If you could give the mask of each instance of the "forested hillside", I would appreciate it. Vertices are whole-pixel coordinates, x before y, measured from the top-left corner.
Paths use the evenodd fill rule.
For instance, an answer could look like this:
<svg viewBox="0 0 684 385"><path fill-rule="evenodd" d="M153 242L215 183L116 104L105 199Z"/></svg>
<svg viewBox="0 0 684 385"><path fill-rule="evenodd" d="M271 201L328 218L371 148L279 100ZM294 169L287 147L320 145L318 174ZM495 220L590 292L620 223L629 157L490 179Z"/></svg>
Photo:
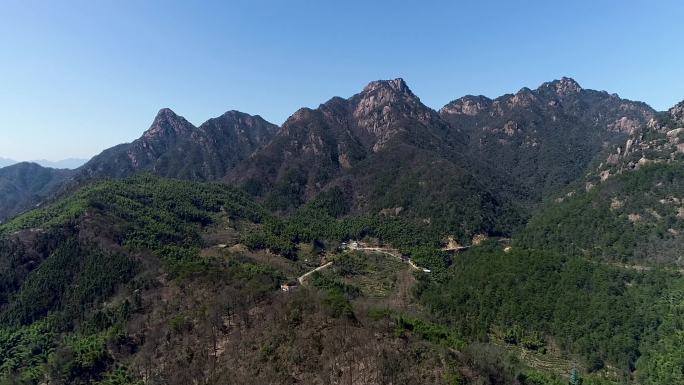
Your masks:
<svg viewBox="0 0 684 385"><path fill-rule="evenodd" d="M0 169L0 210L0 222L7 218L11 217L24 211L32 209L38 204L51 197L74 173L69 170L61 170L46 168L34 163L23 162L6 167Z"/></svg>
<svg viewBox="0 0 684 385"><path fill-rule="evenodd" d="M667 320L677 314L676 304L665 300L678 292L681 280L677 271L637 271L566 252L526 250L515 243L512 249L491 240L457 255L440 250L445 240L423 222L383 216L336 216L345 210L336 196L316 200L285 220L271 215L240 191L225 186L161 179L149 176L95 183L46 208L32 211L2 226L2 292L1 371L6 381L73 383L185 383L196 377L213 384L230 377L243 384L253 377L272 383L288 383L294 379L314 384L352 380L356 383L439 383L466 382L540 384L559 384L573 366L579 368L587 383L616 383L677 378L667 371L663 359L676 365L670 332L678 327ZM407 266L384 255L346 254L335 246L352 238L393 245L420 265L430 267L431 273L402 273ZM313 276L312 283L291 294L279 294L279 285L323 258L333 261L332 271ZM378 342L366 350L362 341L372 335ZM266 359L266 371L254 365Z"/></svg>
<svg viewBox="0 0 684 385"><path fill-rule="evenodd" d="M313 255L307 246L371 233L405 242L407 247L428 243L429 235L406 234L404 226L370 218L338 222L327 212L332 208L324 202L309 210L319 210L326 227L315 229L301 217L284 222L269 214L240 191L223 185L175 181L146 175L130 179L97 182L48 207L30 212L1 226L3 267L0 273L3 293L0 304L0 378L9 383L89 383L116 384L145 382L183 384L198 378L214 383L229 378L242 378L242 384L256 377L268 383L289 383L290 379L279 370L294 371L312 383L328 383L329 378L357 377L419 384L427 378L433 383L442 383L455 374L438 358L443 354L419 338L393 336L393 328L382 318L368 318L368 310L339 311L348 307L350 298L322 290L297 292L293 297L282 297L277 290L292 272L305 268L302 256ZM385 336L371 349L362 350L362 341L372 334ZM340 348L354 350L354 356L339 362ZM323 326L314 342L308 338L317 324ZM230 249L217 241L236 245L245 242L254 252L242 246ZM273 362L265 372L257 363L265 360ZM283 256L257 251L266 246ZM424 357L416 363L411 357L418 351ZM306 362L317 356L320 364ZM267 237L262 246L258 233ZM338 374L327 367L340 367Z"/></svg>
<svg viewBox="0 0 684 385"><path fill-rule="evenodd" d="M4 378L32 382L42 381L46 375L58 382L72 383L93 380L105 375L116 375L117 366L107 345L118 338L127 338L122 329L133 314L140 310L142 293L158 273L159 265L171 277L189 276L210 271L211 261L198 257L203 242L199 232L221 211L231 218L259 221L263 213L242 194L223 186L204 186L187 183L161 180L143 176L131 180L103 182L88 186L50 207L30 212L0 227L2 238L2 293L0 319L2 323L2 341L0 365ZM121 340L124 349L127 342Z"/></svg>
<svg viewBox="0 0 684 385"><path fill-rule="evenodd" d="M684 125L684 120L680 107L676 106L631 133L625 141L608 150L603 161L594 169L588 170L586 178L577 182L578 187L548 203L540 214L531 220L519 238L521 246L543 249L548 249L612 261L652 265L657 263L681 265L684 247L682 232L684 228L684 154L680 144L679 127Z"/></svg>

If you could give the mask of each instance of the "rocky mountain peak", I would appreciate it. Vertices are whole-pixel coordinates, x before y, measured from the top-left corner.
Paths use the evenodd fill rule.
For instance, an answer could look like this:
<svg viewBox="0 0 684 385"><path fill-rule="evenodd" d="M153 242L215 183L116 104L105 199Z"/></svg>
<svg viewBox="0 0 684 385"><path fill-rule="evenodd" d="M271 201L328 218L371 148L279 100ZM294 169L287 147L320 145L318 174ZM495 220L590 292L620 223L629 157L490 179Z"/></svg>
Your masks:
<svg viewBox="0 0 684 385"><path fill-rule="evenodd" d="M572 94L578 93L584 89L574 79L567 77L563 77L559 80L556 80L542 84L538 90L551 90L560 96L564 96Z"/></svg>
<svg viewBox="0 0 684 385"><path fill-rule="evenodd" d="M227 111L218 118L220 118L237 119L243 116L245 116L249 115L236 110L230 110L228 111Z"/></svg>
<svg viewBox="0 0 684 385"><path fill-rule="evenodd" d="M349 99L353 106L354 115L358 117L364 115L373 114L384 109L386 115L388 109L397 110L410 114L412 111L428 109L420 101L420 100L409 88L403 79L399 78L392 80L379 80L371 82L364 88L362 92Z"/></svg>
<svg viewBox="0 0 684 385"><path fill-rule="evenodd" d="M209 119L190 135L190 140L198 146L205 147L203 157L212 157L212 154L221 153L224 161L230 159L234 160L250 154L258 147L262 146L274 136L279 127L265 120L260 115L252 115L235 110L231 110L218 117ZM229 152L224 156L223 151ZM236 157L237 153L242 155Z"/></svg>
<svg viewBox="0 0 684 385"><path fill-rule="evenodd" d="M392 80L379 80L371 82L364 88L362 92L351 99L360 99L359 103L368 107L381 107L390 104L403 103L407 102L414 105L421 104L419 99L410 89L403 79L399 78Z"/></svg>
<svg viewBox="0 0 684 385"><path fill-rule="evenodd" d="M672 117L676 122L680 124L684 124L684 101L682 101L670 109L669 112Z"/></svg>
<svg viewBox="0 0 684 385"><path fill-rule="evenodd" d="M308 120L312 119L315 112L313 109L306 107L302 107L296 111L287 119L283 125L284 128L288 128L286 127L297 124L300 122L305 122Z"/></svg>
<svg viewBox="0 0 684 385"><path fill-rule="evenodd" d="M424 105L420 100L409 88L403 79L398 78L393 80L384 80L374 81L368 84L361 93L356 95L349 99L350 110L357 127L366 133L361 136L368 134L374 138L373 150L376 151L383 147L390 139L400 132L404 132L410 127L415 128L414 122L425 127L433 125L439 118L436 112Z"/></svg>
<svg viewBox="0 0 684 385"><path fill-rule="evenodd" d="M258 115L252 115L236 110L231 110L226 112L222 115L216 118L210 119L201 126L204 126L210 123L216 123L220 121L225 122L229 122L234 125L240 125L242 130L246 128L251 129L257 127L262 128L267 132L275 132L279 126L270 123Z"/></svg>
<svg viewBox="0 0 684 385"><path fill-rule="evenodd" d="M403 78L397 78L392 80L378 80L370 82L363 90L363 93L370 93L379 90L383 89L390 92L415 96L409 88Z"/></svg>
<svg viewBox="0 0 684 385"><path fill-rule="evenodd" d="M491 106L492 100L484 96L466 95L447 104L440 110L440 114L455 115L461 115L474 116L487 109Z"/></svg>
<svg viewBox="0 0 684 385"><path fill-rule="evenodd" d="M509 103L512 107L519 107L526 108L531 106L537 99L537 97L532 90L526 87L521 88L514 96L510 98Z"/></svg>
<svg viewBox="0 0 684 385"><path fill-rule="evenodd" d="M176 114L175 112L168 108L162 108L157 114L151 126L143 135L143 139L157 139L169 136L184 136L194 129L195 127L184 118Z"/></svg>

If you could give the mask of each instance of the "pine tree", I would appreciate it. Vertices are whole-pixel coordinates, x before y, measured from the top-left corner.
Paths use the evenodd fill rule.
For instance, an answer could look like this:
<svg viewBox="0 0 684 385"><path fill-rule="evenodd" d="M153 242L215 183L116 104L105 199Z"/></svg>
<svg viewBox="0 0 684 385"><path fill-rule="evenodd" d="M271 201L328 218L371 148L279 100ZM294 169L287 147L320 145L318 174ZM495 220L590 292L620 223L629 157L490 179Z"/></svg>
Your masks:
<svg viewBox="0 0 684 385"><path fill-rule="evenodd" d="M573 368L570 373L570 376L569 385L580 385L584 382L580 376L579 371L575 368Z"/></svg>

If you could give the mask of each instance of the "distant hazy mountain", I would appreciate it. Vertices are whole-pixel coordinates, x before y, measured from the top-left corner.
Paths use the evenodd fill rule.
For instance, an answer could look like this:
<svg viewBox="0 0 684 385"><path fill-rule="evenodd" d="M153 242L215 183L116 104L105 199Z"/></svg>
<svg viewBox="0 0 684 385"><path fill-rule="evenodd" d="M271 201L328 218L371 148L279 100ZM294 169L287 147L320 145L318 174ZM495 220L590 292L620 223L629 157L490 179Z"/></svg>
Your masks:
<svg viewBox="0 0 684 385"><path fill-rule="evenodd" d="M0 169L0 222L7 218L26 210L35 207L48 198L62 186L64 181L74 173L70 170L55 169L43 167L35 163L26 162L22 162Z"/></svg>
<svg viewBox="0 0 684 385"><path fill-rule="evenodd" d="M51 161L43 159L39 160L31 160L27 162L29 162L38 164L44 167L59 169L75 169L81 166L86 163L89 159L73 158L69 158L61 160L55 161ZM8 166L15 164L19 162L12 159L0 157L0 168Z"/></svg>
<svg viewBox="0 0 684 385"><path fill-rule="evenodd" d="M17 163L17 162L11 159L5 158L0 157L0 168L4 167Z"/></svg>
<svg viewBox="0 0 684 385"><path fill-rule="evenodd" d="M36 163L44 167L47 167L59 169L75 169L81 166L86 163L89 159L75 158L69 158L61 160L55 161L51 161L43 159L39 160L33 160L29 162Z"/></svg>

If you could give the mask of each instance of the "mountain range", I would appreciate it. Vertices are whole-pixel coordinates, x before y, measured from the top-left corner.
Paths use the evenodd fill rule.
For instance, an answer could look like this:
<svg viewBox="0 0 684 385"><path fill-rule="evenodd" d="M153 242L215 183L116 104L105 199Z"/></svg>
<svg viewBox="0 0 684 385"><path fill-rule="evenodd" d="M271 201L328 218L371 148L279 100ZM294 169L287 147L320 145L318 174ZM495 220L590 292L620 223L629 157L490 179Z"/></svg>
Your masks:
<svg viewBox="0 0 684 385"><path fill-rule="evenodd" d="M43 167L49 168L64 169L75 169L81 166L86 163L89 159L73 158L68 158L61 160L55 161L51 161L43 159L37 160L33 160L27 161L31 163L35 163ZM20 162L12 159L0 157L0 168L12 165Z"/></svg>
<svg viewBox="0 0 684 385"><path fill-rule="evenodd" d="M351 211L397 213L431 222L462 240L478 232L508 234L540 202L543 194L557 191L576 179L605 147L622 140L633 130L653 118L655 111L643 103L629 101L607 93L582 89L573 79L562 79L544 84L535 90L523 88L519 92L492 100L485 97L467 96L453 101L436 111L424 105L402 79L370 82L360 93L347 99L335 97L315 109L303 108L296 112L279 128L259 117L232 111L196 127L167 108L160 110L149 129L138 140L107 149L71 173L55 173L54 178L80 182L92 178L129 176L139 171L192 180L218 180L241 185L273 209L288 211L333 188L343 191ZM0 206L0 220L37 205L46 195L42 186L24 185L13 189L22 198ZM3 178L5 185L15 185L13 178L30 168L24 168Z"/></svg>
<svg viewBox="0 0 684 385"><path fill-rule="evenodd" d="M161 109L149 129L138 139L129 144L123 144L106 150L93 158L78 170L82 175L88 177L100 177L105 176L118 177L127 176L139 171L148 171L158 175L195 180L216 180L221 178L240 161L245 159L271 139L278 127L257 116L253 116L236 111L229 111L219 117L211 119L197 127L169 109Z"/></svg>

